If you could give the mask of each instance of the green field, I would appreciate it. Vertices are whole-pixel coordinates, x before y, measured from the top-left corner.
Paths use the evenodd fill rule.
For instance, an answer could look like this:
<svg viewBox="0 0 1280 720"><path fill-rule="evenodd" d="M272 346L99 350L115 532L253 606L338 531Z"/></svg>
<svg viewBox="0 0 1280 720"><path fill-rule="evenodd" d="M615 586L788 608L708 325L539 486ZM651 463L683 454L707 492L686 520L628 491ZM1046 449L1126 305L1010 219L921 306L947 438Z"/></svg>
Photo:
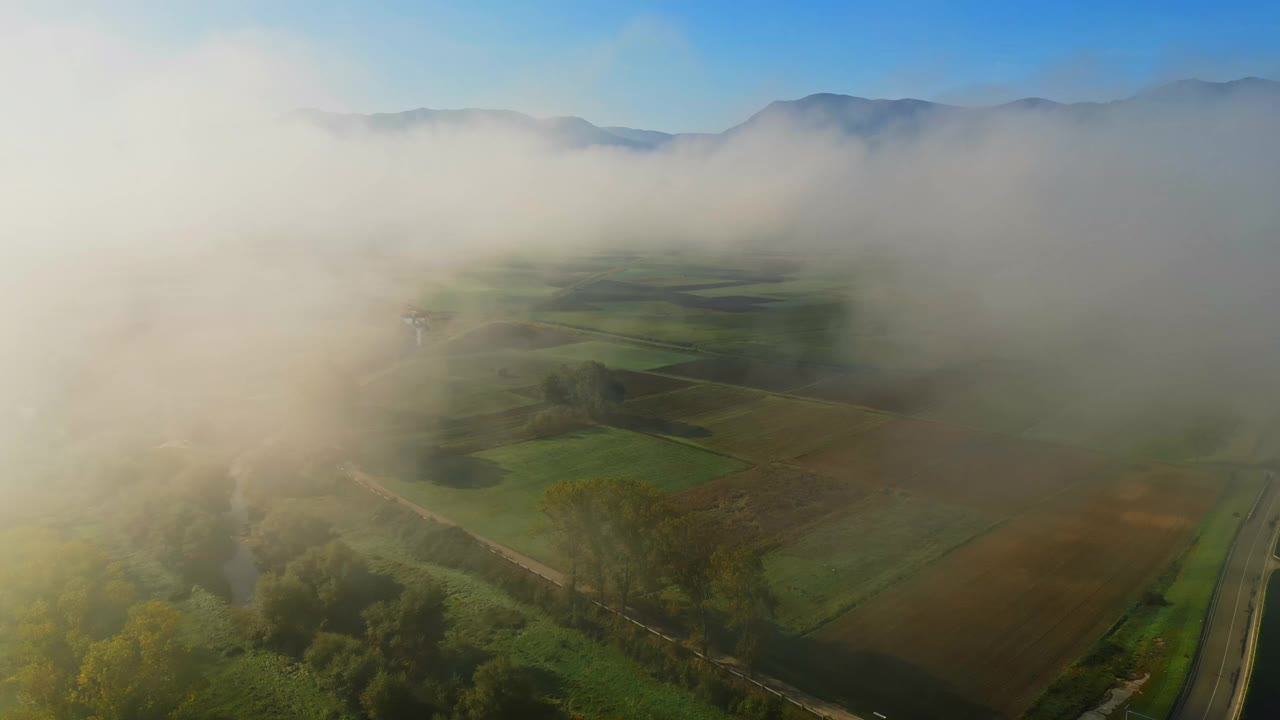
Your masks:
<svg viewBox="0 0 1280 720"><path fill-rule="evenodd" d="M599 341L586 341L550 347L535 351L534 354L553 358L560 362L574 362L594 360L616 369L642 371L692 360L697 356L657 347Z"/></svg>
<svg viewBox="0 0 1280 720"><path fill-rule="evenodd" d="M1192 544L1152 590L1161 593L1169 604L1164 606L1139 604L1130 609L1108 636L1099 641L1090 652L1066 670L1028 713L1027 720L1074 720L1085 709L1097 703L1118 677L1129 672L1151 672L1151 678L1131 700L1130 709L1157 718L1165 718L1180 694L1198 647L1201 631L1222 566L1243 516L1248 513L1261 487L1261 478L1252 473L1231 484L1205 520Z"/></svg>
<svg viewBox="0 0 1280 720"><path fill-rule="evenodd" d="M837 616L912 573L991 524L990 519L968 510L901 493L881 490L857 502L844 513L826 521L793 542L764 556L766 571L780 601L777 613L779 624L800 635Z"/></svg>
<svg viewBox="0 0 1280 720"><path fill-rule="evenodd" d="M419 477L387 477L388 487L431 510L436 511L475 532L544 561L554 560L544 540L537 531L541 517L536 505L544 489L557 480L576 480L601 477L644 480L669 493L745 467L744 463L684 445L625 430L610 428L594 428L549 439L521 442L463 456L443 458L424 470Z"/></svg>

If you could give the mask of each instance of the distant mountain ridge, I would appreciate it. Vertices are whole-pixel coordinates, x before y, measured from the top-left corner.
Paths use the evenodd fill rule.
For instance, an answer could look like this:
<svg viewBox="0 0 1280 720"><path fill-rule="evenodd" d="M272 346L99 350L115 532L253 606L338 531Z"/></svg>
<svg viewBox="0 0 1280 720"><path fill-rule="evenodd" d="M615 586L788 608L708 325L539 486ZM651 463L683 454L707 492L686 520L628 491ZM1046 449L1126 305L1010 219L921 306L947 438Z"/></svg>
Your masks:
<svg viewBox="0 0 1280 720"><path fill-rule="evenodd" d="M775 124L817 131L835 131L867 140L888 134L913 134L941 121L991 118L1018 111L1063 115L1077 119L1096 118L1121 108L1153 108L1173 104L1203 105L1241 98L1273 103L1280 111L1280 83L1254 76L1226 82L1183 80L1152 88L1124 99L1102 102L1060 103L1042 98L1025 98L994 106L959 106L913 99L873 99L821 92L798 99L774 101L741 123L720 133L671 133L617 126L599 127L578 116L538 118L511 110L475 109L441 110L422 108L395 113L339 114L312 109L296 110L290 117L342 134L357 132L389 133L483 127L531 132L559 149L610 146L642 150L659 148L675 142L714 141Z"/></svg>

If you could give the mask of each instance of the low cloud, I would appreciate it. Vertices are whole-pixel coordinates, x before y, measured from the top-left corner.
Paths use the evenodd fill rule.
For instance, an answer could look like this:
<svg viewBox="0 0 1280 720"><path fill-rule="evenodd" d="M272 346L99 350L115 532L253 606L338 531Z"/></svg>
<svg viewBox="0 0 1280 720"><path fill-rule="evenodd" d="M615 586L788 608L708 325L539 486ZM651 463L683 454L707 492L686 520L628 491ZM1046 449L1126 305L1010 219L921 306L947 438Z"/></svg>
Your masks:
<svg viewBox="0 0 1280 720"><path fill-rule="evenodd" d="M870 142L783 121L749 129L722 142L679 142L652 152L615 147L552 148L539 138L486 125L420 133L336 135L283 118L292 107L322 105L336 92L314 68L341 68L342 60L253 34L221 39L181 53L141 52L124 39L93 29L26 25L0 32L6 93L0 103L0 187L7 202L0 220L0 331L9 339L0 366L0 395L8 408L62 413L95 399L101 407L151 409L192 396L233 398L309 353L353 355L374 336L370 318L389 316L429 278L512 252L554 258L584 251L693 247L732 255L746 248L816 255L831 267L889 258L896 274L859 279L850 301L886 333L927 339L914 361L922 367L1011 357L1071 376L1103 393L1126 386L1194 388L1244 401L1272 390L1280 363L1280 333L1270 315L1280 268L1274 193L1280 182L1275 102L1162 103L1088 122L1033 110L981 122L939 125L916 137Z"/></svg>

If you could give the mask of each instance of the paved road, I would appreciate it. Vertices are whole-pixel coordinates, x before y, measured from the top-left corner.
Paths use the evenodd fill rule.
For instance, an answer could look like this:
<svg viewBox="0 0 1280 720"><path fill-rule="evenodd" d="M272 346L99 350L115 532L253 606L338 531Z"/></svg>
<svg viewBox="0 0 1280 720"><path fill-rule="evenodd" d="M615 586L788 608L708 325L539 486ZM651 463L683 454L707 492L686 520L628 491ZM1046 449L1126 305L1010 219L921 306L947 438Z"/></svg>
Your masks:
<svg viewBox="0 0 1280 720"><path fill-rule="evenodd" d="M1226 570L1209 614L1209 628L1192 671L1191 684L1181 704L1172 716L1172 720L1228 720L1238 712L1238 689L1247 640L1251 629L1257 597L1261 587L1260 579L1269 565L1274 543L1274 530L1270 523L1280 505L1277 501L1280 492L1270 481L1251 515L1242 526L1228 557Z"/></svg>
<svg viewBox="0 0 1280 720"><path fill-rule="evenodd" d="M827 720L865 720L837 704L817 698L775 678L750 671L734 657L713 651L708 659L724 670L763 687L782 698L794 703ZM415 503L387 488L375 478L357 468L354 464L346 463L341 468L348 478L376 495L404 505L423 517L445 525L461 527L450 519ZM471 537L487 546L494 553L558 586L563 586L567 580L563 574L506 546L466 530ZM625 619L668 641L682 646L701 657L706 657L692 648L686 641L675 636L670 629L647 624L627 615L622 615ZM617 614L615 609L590 601L608 611ZM587 596L591 589L579 584L579 589Z"/></svg>

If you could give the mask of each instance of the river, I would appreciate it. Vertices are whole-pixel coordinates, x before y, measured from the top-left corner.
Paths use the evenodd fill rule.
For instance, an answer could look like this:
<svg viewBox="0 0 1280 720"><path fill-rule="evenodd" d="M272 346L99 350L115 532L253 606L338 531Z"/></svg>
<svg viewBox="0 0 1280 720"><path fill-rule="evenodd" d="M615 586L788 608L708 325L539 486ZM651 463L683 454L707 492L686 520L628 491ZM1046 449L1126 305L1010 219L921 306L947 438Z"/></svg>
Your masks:
<svg viewBox="0 0 1280 720"><path fill-rule="evenodd" d="M236 460L230 472L235 481L228 514L234 548L233 556L224 564L223 573L229 585L232 605L243 606L248 604L252 598L258 577L258 571L252 554L246 545L244 539L248 526L248 514L242 487L246 475L241 460Z"/></svg>

